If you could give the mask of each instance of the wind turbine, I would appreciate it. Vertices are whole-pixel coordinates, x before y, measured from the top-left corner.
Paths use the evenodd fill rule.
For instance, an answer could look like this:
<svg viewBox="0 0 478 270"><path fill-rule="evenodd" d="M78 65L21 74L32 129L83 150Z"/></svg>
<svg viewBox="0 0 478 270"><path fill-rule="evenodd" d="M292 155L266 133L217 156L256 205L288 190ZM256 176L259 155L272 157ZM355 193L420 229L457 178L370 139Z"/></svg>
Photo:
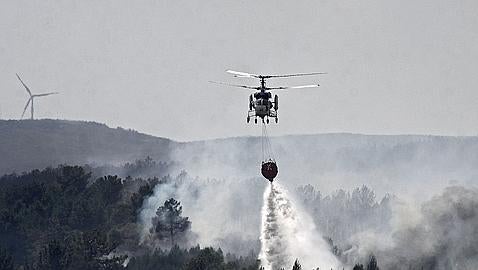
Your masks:
<svg viewBox="0 0 478 270"><path fill-rule="evenodd" d="M29 88L28 87L22 80L18 74L16 74L17 77L22 84L24 86L30 97L27 102L23 111L21 118L22 119L29 105L30 105L31 109L31 120L35 119L34 118L34 98L38 97L42 97L55 94L60 94L57 92L53 92L38 94L32 94ZM31 106L30 104L31 102Z"/></svg>

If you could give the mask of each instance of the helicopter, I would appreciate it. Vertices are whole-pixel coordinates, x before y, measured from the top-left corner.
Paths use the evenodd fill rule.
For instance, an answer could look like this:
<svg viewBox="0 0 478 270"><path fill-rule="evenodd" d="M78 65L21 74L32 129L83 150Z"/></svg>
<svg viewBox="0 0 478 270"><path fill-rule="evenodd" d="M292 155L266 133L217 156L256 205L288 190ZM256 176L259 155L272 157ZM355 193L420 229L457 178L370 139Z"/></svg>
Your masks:
<svg viewBox="0 0 478 270"><path fill-rule="evenodd" d="M297 86L287 87L289 86L271 87L266 87L266 79L277 78L283 78L314 75L327 74L323 72L301 73L280 75L262 75L230 70L226 70L226 72L231 74L235 77L240 78L256 78L260 80L260 86L255 87L246 85L241 85L210 81L209 82L228 86L249 89L258 91L249 96L249 108L246 119L248 124L252 117L257 125L258 118L262 119L262 122L269 124L269 118L274 118L276 123L278 123L278 117L277 110L278 112L279 99L277 95L274 95L273 101L270 90L274 90L297 89L319 87L319 84Z"/></svg>

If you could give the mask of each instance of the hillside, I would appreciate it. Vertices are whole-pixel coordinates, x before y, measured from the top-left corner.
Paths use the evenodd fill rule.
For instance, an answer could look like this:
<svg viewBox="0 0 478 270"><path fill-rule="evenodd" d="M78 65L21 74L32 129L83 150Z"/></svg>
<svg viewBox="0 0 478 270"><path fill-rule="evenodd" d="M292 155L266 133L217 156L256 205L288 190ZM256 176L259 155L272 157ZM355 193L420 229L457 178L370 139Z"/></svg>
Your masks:
<svg viewBox="0 0 478 270"><path fill-rule="evenodd" d="M311 184L318 185L324 192L345 186L367 184L380 193L392 192L405 193L411 196L420 196L423 191L437 191L450 184L474 184L478 182L478 137L460 137L405 135L318 134L320 135L297 135L273 137L272 142L274 153L279 166L278 180L288 185ZM20 173L30 169L63 164L118 164L144 158L150 156L154 160L166 162L175 161L175 171L160 172L175 174L184 169L192 176L221 179L240 179L260 177L259 168L261 158L261 142L259 137L242 137L190 142L177 142L167 139L143 134L135 131L118 128L114 129L102 124L91 122L48 120L32 120L14 121L0 121L0 174L15 172Z"/></svg>
<svg viewBox="0 0 478 270"><path fill-rule="evenodd" d="M160 160L169 155L173 141L167 139L155 137L139 133L135 131L118 128L114 129L102 124L91 122L55 120L1 120L0 125L0 174L15 172L19 173L34 168L42 168L48 166L55 166L59 164L90 164L94 163L101 164L105 163L111 164L143 158L147 156Z"/></svg>
<svg viewBox="0 0 478 270"><path fill-rule="evenodd" d="M421 135L371 135L349 134L319 134L317 135L297 135L274 137L272 143L275 157L279 167L278 182L294 186L310 183L327 192L343 187L367 184L381 194L388 193L404 194L408 196L421 199L442 190L446 186L458 184L469 185L478 185L478 137L425 136ZM194 175L205 175L215 178L230 178L237 179L259 175L259 162L261 158L261 141L255 137L242 137L189 143L172 152L173 158L187 164L187 170Z"/></svg>

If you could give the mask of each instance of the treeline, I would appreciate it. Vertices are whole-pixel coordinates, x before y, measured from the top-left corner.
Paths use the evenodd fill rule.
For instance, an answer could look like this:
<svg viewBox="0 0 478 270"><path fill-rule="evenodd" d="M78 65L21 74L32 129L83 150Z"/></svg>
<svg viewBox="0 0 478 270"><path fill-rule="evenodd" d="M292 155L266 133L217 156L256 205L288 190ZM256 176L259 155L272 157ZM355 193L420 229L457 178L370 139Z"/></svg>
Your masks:
<svg viewBox="0 0 478 270"><path fill-rule="evenodd" d="M224 255L221 249L207 248L202 249L198 246L188 249L181 249L176 246L169 251L156 250L155 252L146 254L132 258L128 265L127 269L136 270L155 270L159 269L164 270L178 270L176 269L190 270L255 270L259 269L259 263L253 253L246 257L237 257L231 254Z"/></svg>
<svg viewBox="0 0 478 270"><path fill-rule="evenodd" d="M386 195L378 201L374 191L366 186L356 188L351 192L340 189L329 195L324 196L321 192L310 185L304 185L295 190L304 205L314 218L315 223L323 234L329 237L342 248L346 248L345 246L350 237L357 233L362 232L370 228L377 230L387 230L389 225L389 221L392 215L390 204L394 198L390 195Z"/></svg>
<svg viewBox="0 0 478 270"><path fill-rule="evenodd" d="M132 162L127 162L123 164L119 165L104 164L100 165L84 165L85 170L92 173L93 179L106 175L117 175L122 177L145 178L160 178L167 175L172 171L178 167L178 165L176 162L172 162L158 161L153 159L148 155L145 159L138 159Z"/></svg>

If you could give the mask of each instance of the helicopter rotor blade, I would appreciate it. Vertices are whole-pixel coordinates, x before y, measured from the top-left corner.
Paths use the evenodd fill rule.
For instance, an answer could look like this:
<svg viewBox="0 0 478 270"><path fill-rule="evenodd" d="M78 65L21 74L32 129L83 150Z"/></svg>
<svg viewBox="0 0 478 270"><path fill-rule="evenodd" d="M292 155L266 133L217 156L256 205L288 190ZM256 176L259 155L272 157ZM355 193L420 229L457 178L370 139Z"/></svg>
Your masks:
<svg viewBox="0 0 478 270"><path fill-rule="evenodd" d="M244 88L249 89L257 90L258 88L259 87L254 87L243 85L230 84L226 83L212 81L208 81L211 83L223 85L234 87Z"/></svg>
<svg viewBox="0 0 478 270"><path fill-rule="evenodd" d="M319 84L316 84L312 85L304 85L300 86L284 87L270 87L267 89L275 90L279 90L292 89L296 89L311 88L315 88L320 86Z"/></svg>
<svg viewBox="0 0 478 270"><path fill-rule="evenodd" d="M242 72L230 70L226 70L226 72L234 75L234 77L249 78L260 78L260 75L247 73L246 72Z"/></svg>
<svg viewBox="0 0 478 270"><path fill-rule="evenodd" d="M268 78L282 78L291 77L306 76L317 75L328 74L324 72L313 72L311 73L298 73L294 74L276 75L265 75L261 77Z"/></svg>
<svg viewBox="0 0 478 270"><path fill-rule="evenodd" d="M49 92L51 93L36 94L32 96L35 97L39 97L51 95L55 94L59 94L59 92Z"/></svg>
<svg viewBox="0 0 478 270"><path fill-rule="evenodd" d="M226 70L226 72L234 75L234 77L245 78L266 78L264 79L271 78L282 78L293 77L304 76L319 75L326 74L328 73L322 72L302 73L289 74L277 75L265 75L255 74L237 71L230 70Z"/></svg>

